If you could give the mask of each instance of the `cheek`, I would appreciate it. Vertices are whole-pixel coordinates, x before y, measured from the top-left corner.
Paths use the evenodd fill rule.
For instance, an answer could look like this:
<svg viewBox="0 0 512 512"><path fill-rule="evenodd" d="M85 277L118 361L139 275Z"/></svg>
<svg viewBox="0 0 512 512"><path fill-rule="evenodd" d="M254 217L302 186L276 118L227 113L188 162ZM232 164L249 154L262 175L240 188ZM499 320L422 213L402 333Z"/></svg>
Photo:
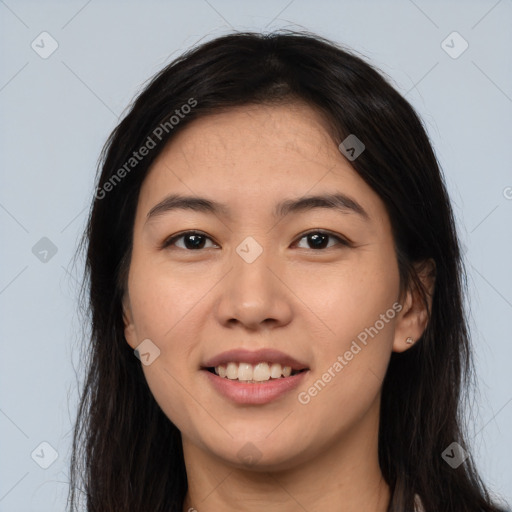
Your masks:
<svg viewBox="0 0 512 512"><path fill-rule="evenodd" d="M332 301L329 307L323 310L323 319L333 332L323 339L317 339L314 371L307 383L298 391L299 412L308 418L303 435L315 437L317 430L322 429L322 438L329 439L348 429L362 419L375 404L380 392L391 354L394 335L394 327L397 310L393 308L395 294L390 292L382 282L383 286L360 287L355 291L343 287L332 293Z"/></svg>
<svg viewBox="0 0 512 512"><path fill-rule="evenodd" d="M324 353L332 357L332 350L339 351L349 346L351 341L361 333L363 338L365 329L371 329L377 322L377 330L385 337L390 337L396 312L392 307L397 299L399 290L399 273L394 255L392 251L381 251L380 255L368 253L352 261L334 266L309 270L300 273L290 273L287 282L294 293L304 303L303 314L296 319L301 322L301 317L314 320L304 327L312 334L311 330L314 324L319 327L315 334L323 333L324 350L315 351L320 356Z"/></svg>
<svg viewBox="0 0 512 512"><path fill-rule="evenodd" d="M171 269L161 263L151 264L151 258L140 257L139 262L134 261L130 273L129 290L134 322L139 336L150 338L165 348L170 344L174 344L179 334L190 321L195 309L212 286L205 280L198 278L197 272L193 273L182 269Z"/></svg>
<svg viewBox="0 0 512 512"><path fill-rule="evenodd" d="M185 273L164 271L161 266L148 264L150 258L134 258L130 272L129 289L134 325L138 340L149 339L159 348L159 355L150 366L143 365L142 368L149 386L155 399L172 421L184 415L187 409L187 396L182 387L188 376L198 369L193 365L194 360L191 354L199 342L201 327L201 300L211 286L194 276L187 277Z"/></svg>
<svg viewBox="0 0 512 512"><path fill-rule="evenodd" d="M190 395L187 391L190 387L187 379L197 368L193 367L193 358L191 354L200 341L201 321L201 299L207 292L211 286L193 276L187 277L185 273L165 271L157 265L138 265L135 259L130 282L130 298L135 326L139 340L148 338L160 349L160 354L151 365L142 367L148 385L154 398L169 419L181 430L191 432L194 428L194 415L198 414L191 405Z"/></svg>
<svg viewBox="0 0 512 512"><path fill-rule="evenodd" d="M399 273L392 249L389 253L382 251L378 257L366 257L364 263L340 268L328 275L310 277L303 282L303 287L298 293L307 297L307 306L319 315L322 335L309 331L310 335L315 334L315 347L314 387L306 390L305 400L320 402L331 400L347 410L355 410L371 403L377 394L384 378L392 350L395 322L400 307L397 301L399 286ZM324 395L320 400L315 399L316 395ZM353 400L358 395L358 401Z"/></svg>

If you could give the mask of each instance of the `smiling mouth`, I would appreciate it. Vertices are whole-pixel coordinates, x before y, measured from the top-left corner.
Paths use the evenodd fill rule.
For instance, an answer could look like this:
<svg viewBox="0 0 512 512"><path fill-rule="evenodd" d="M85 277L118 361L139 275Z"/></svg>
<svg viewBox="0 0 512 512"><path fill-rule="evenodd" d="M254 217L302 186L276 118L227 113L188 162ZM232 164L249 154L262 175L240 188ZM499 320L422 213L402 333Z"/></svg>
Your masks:
<svg viewBox="0 0 512 512"><path fill-rule="evenodd" d="M205 370L224 379L246 383L255 383L255 384L284 379L298 374L308 370L307 368L299 369L293 369L289 366L283 366L278 363L272 363L262 362L255 365L249 363L239 362L231 362L214 367L202 368Z"/></svg>

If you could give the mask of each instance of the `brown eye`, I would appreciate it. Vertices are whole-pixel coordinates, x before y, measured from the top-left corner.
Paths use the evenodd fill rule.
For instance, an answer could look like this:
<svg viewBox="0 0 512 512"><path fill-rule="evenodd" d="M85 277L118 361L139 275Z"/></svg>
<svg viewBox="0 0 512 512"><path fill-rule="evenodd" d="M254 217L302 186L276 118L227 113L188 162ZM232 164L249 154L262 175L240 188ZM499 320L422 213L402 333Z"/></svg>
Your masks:
<svg viewBox="0 0 512 512"><path fill-rule="evenodd" d="M190 231L175 235L165 241L162 248L167 248L174 245L179 248L187 250L197 250L204 249L206 241L212 239L202 233L194 231ZM183 246L178 246L175 242L183 238Z"/></svg>
<svg viewBox="0 0 512 512"><path fill-rule="evenodd" d="M310 247L305 247L315 250L319 250L332 247L332 245L327 248L329 239L334 239L340 244L344 246L350 246L349 242L342 238L329 232L316 230L317 231L311 231L303 235L300 239L301 240L305 238L307 239L307 243L310 244Z"/></svg>
<svg viewBox="0 0 512 512"><path fill-rule="evenodd" d="M203 233L195 231L188 231L173 236L169 238L162 244L162 248L168 248L173 246L184 250L195 251L207 248L206 244L208 240L212 242L212 239ZM322 250L336 245L351 246L350 242L341 237L330 232L319 230L311 231L301 236L300 240L306 239L309 246L303 248L315 250ZM182 245L178 245L176 242L183 239ZM338 242L330 245L329 244L330 240ZM218 247L215 243L211 247Z"/></svg>

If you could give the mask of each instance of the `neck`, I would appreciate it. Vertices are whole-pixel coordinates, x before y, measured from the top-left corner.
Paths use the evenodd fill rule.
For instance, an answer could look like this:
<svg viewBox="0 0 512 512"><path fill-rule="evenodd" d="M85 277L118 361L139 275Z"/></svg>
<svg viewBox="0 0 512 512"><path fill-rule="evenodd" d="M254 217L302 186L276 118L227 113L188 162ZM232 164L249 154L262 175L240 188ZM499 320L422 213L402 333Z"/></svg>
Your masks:
<svg viewBox="0 0 512 512"><path fill-rule="evenodd" d="M390 500L390 490L383 477L378 462L378 408L375 414L368 415L349 432L344 432L342 440L316 452L315 456L298 461L293 467L276 471L268 468L238 469L196 446L183 436L183 444L188 483L188 490L183 508L184 512L244 511L293 512L300 510L330 512L387 512Z"/></svg>

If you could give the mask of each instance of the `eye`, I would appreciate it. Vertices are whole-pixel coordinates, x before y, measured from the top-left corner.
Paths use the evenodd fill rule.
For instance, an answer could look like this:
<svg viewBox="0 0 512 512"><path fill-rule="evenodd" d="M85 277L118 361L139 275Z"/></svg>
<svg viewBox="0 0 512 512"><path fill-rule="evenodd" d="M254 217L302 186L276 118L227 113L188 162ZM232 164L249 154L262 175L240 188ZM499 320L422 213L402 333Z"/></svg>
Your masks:
<svg viewBox="0 0 512 512"><path fill-rule="evenodd" d="M352 245L345 239L330 232L321 230L314 230L316 231L311 231L302 235L300 240L306 238L308 243L312 244L314 250L319 250L324 249L330 247L326 247L327 241L330 238L338 241L342 245L348 247Z"/></svg>
<svg viewBox="0 0 512 512"><path fill-rule="evenodd" d="M177 247L190 250L194 250L203 249L205 244L205 240L211 240L211 238L207 236L203 233L195 231L188 231L177 235L175 235L165 240L163 244L162 243L162 248L166 248L172 245L176 245L175 242L180 239L184 239L184 247L177 246Z"/></svg>
<svg viewBox="0 0 512 512"><path fill-rule="evenodd" d="M162 249L175 245L174 246L187 250L197 250L204 249L206 241L212 239L203 233L196 231L188 231L173 236L165 240L162 245ZM307 239L307 243L313 244L312 245L313 250L319 250L331 247L327 242L329 238L336 240L340 244L344 246L350 247L351 243L343 238L327 231L319 230L315 230L302 235L299 240ZM180 246L176 244L176 240L184 239L184 246ZM218 246L214 243L213 246ZM307 249L311 247L306 247Z"/></svg>

